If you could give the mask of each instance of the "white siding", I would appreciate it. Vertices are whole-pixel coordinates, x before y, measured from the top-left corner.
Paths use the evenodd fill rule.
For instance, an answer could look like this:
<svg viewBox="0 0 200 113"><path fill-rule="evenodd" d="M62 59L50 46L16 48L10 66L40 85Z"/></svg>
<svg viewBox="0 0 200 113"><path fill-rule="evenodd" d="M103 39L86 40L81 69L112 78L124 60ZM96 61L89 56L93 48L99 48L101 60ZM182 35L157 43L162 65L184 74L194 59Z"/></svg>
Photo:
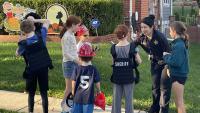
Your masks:
<svg viewBox="0 0 200 113"><path fill-rule="evenodd" d="M168 29L167 31L169 24L169 16L171 16L171 8L172 10L171 6L173 6L171 4L172 0L162 0L161 6L162 4L161 8L162 6L161 20L162 18L162 26L161 24L162 28L161 29L163 30L161 31L167 35L168 35Z"/></svg>

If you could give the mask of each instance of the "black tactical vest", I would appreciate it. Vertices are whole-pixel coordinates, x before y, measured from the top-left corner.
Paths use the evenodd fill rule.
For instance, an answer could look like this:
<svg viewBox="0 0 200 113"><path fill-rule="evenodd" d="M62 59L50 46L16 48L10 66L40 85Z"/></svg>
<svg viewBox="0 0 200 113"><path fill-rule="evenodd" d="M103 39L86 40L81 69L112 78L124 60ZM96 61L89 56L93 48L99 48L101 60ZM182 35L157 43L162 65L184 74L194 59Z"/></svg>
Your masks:
<svg viewBox="0 0 200 113"><path fill-rule="evenodd" d="M135 60L135 47L136 47L134 43L130 43L129 57L127 58L117 58L116 52L115 48L116 44L112 45L111 49L111 53L113 57L113 64L112 66L113 70L111 78L111 82L118 84L126 84L133 83L135 79L139 79L140 78L136 78L140 76L137 74L139 74L138 70L137 71L138 73L136 73L137 76L135 78L134 74L134 70L132 69L136 69L137 65L136 61Z"/></svg>

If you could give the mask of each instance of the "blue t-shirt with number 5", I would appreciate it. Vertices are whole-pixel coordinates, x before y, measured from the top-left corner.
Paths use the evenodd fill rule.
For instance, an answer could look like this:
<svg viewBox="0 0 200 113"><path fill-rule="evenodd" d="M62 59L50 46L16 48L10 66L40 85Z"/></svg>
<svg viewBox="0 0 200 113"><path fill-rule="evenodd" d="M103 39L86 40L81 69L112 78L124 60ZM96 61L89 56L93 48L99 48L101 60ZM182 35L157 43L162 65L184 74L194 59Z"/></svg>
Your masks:
<svg viewBox="0 0 200 113"><path fill-rule="evenodd" d="M74 103L83 104L93 104L94 102L94 83L96 83L100 81L100 76L98 71L95 66L91 65L87 65L89 66L77 66L74 71L71 78L72 80L76 81L75 90L74 99Z"/></svg>

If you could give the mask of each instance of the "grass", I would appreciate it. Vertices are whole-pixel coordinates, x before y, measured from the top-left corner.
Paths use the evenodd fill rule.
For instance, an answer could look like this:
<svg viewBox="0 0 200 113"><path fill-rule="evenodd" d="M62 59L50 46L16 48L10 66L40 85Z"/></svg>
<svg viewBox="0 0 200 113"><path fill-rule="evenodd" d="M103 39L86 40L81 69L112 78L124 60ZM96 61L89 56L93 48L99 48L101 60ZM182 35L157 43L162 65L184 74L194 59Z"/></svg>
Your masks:
<svg viewBox="0 0 200 113"><path fill-rule="evenodd" d="M0 113L17 113L19 112L5 110L4 109L0 109Z"/></svg>
<svg viewBox="0 0 200 113"><path fill-rule="evenodd" d="M19 57L19 58L15 57L15 51L18 44L12 43L0 43L0 90L8 90L12 91L23 92L25 86L24 81L22 78L22 73L24 68L24 64L23 59ZM190 72L188 80L185 86L185 102L188 113L200 113L200 87L199 83L200 77L199 79L200 67L200 56L199 51L200 45L196 44L191 44L190 49ZM139 109L144 110L148 109L151 104L152 100L151 95L151 86L150 63L147 59L147 56L141 48L141 55L143 60L143 64L139 67L141 74L141 82L135 87L134 100L134 105L135 109ZM60 43L48 43L48 48L52 58L55 69L49 72L49 86L50 84L49 96L60 98L62 98L65 85L63 76L62 72L61 61L62 63L61 48ZM93 64L97 66L101 74L101 80L102 78L101 85L102 91L104 91L106 95L106 101L108 105L111 105L112 99L112 85L110 81L111 71L111 56L109 53L111 44L100 44L100 51L98 51L96 56L93 61ZM176 113L174 101L171 98L170 109L170 113ZM7 113L12 113L11 111ZM124 106L124 100L123 103ZM172 97L173 98L173 94Z"/></svg>

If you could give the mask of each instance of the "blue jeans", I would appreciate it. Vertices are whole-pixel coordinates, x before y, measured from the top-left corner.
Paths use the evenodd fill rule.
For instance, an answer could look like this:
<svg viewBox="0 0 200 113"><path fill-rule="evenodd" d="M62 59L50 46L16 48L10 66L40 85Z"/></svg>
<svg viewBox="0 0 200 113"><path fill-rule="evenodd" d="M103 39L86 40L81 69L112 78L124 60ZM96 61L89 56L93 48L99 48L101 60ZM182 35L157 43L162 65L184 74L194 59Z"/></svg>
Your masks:
<svg viewBox="0 0 200 113"><path fill-rule="evenodd" d="M73 107L72 108L72 113L93 113L94 105L92 104L80 104L74 103Z"/></svg>

